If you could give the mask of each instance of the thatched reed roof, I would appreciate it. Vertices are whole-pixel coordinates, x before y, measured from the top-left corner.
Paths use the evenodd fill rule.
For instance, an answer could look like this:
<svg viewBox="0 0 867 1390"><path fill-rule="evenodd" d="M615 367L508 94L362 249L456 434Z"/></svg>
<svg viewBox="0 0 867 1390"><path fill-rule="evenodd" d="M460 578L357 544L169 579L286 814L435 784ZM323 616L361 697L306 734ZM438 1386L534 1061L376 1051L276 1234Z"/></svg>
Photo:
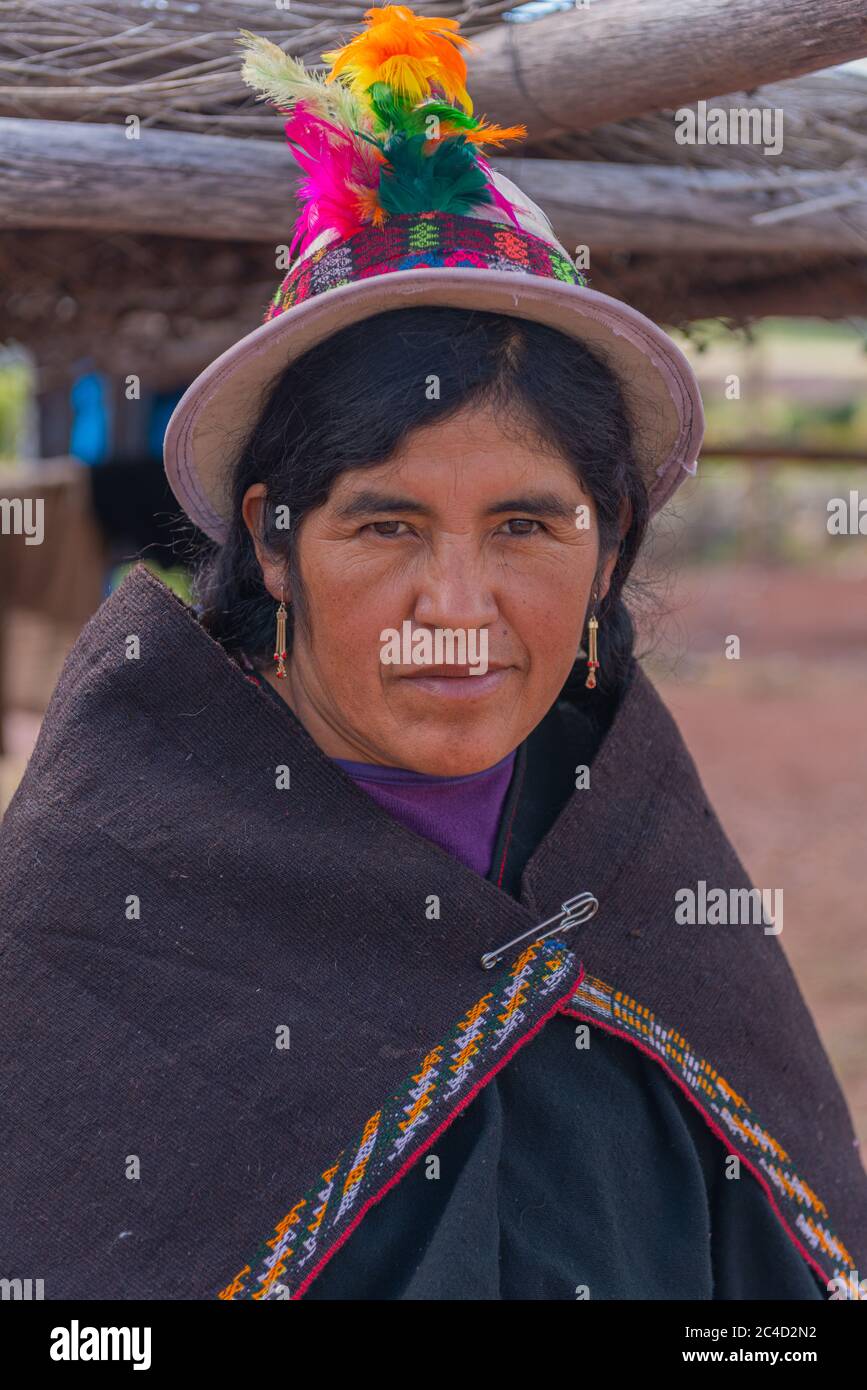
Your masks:
<svg viewBox="0 0 867 1390"><path fill-rule="evenodd" d="M590 246L590 282L672 326L719 315L739 324L768 313L867 316L867 75L831 66L867 54L867 10L857 0L599 0L527 23L515 21L509 3L469 4L416 0L415 10L458 18L477 48L468 60L475 108L494 120L528 125L528 141L492 162L544 206L566 247ZM366 3L293 0L286 10L267 0L133 0L57 6L52 0L0 0L0 253L0 282L7 287L0 332L32 346L47 369L86 354L114 371L148 370L167 379L190 374L257 321L280 275L274 248L289 238L297 173L275 112L257 103L240 81L237 31L250 27L316 67L322 52L360 27ZM703 100L710 106L782 111L784 147L777 156L754 144L679 144L674 137L675 111ZM132 114L141 121L141 139L127 141L125 121Z"/></svg>

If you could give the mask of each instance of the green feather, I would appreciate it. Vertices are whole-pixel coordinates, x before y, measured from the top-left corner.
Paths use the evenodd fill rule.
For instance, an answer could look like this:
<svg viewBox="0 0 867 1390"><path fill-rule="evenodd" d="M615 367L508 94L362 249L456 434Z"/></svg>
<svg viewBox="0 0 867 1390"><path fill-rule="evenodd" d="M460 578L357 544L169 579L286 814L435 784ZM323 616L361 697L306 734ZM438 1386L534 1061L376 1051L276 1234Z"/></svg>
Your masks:
<svg viewBox="0 0 867 1390"><path fill-rule="evenodd" d="M447 102L439 101L428 101L415 107L412 116L418 120L418 128L424 128L428 119L432 115L437 116L441 121L447 119L453 123L466 129L478 129L481 123L479 119L454 106Z"/></svg>
<svg viewBox="0 0 867 1390"><path fill-rule="evenodd" d="M429 155L423 154L426 136L422 133L407 137L402 135L393 137L381 146L389 162L380 174L379 199L383 208L392 215L425 211L442 211L460 214L469 212L473 207L492 201L484 171L479 166L474 149L462 136L454 136L438 143Z"/></svg>
<svg viewBox="0 0 867 1390"><path fill-rule="evenodd" d="M427 122L432 115L442 120L448 120L465 129L477 129L481 123L478 119L445 101L431 100L412 106L395 94L394 90L386 83L374 83L366 90L369 104L382 130L411 135L427 132Z"/></svg>
<svg viewBox="0 0 867 1390"><path fill-rule="evenodd" d="M387 83L374 83L367 90L369 105L382 131L388 131L413 133L416 128L412 123L412 107L401 100Z"/></svg>

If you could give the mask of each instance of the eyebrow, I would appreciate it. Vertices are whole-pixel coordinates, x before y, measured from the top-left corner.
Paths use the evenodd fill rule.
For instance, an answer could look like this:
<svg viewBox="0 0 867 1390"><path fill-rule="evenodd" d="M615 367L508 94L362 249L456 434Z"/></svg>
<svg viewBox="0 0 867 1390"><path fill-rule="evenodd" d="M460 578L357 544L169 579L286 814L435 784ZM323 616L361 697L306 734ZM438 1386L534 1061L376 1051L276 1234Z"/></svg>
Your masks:
<svg viewBox="0 0 867 1390"><path fill-rule="evenodd" d="M485 509L484 516L491 516L506 512L519 512L528 515L573 521L575 517L575 507L571 505L556 492L542 490L529 492L497 500ZM433 515L433 509L415 499L397 494L385 493L366 488L337 508L336 513L339 519L348 520L375 512L409 513L429 517Z"/></svg>

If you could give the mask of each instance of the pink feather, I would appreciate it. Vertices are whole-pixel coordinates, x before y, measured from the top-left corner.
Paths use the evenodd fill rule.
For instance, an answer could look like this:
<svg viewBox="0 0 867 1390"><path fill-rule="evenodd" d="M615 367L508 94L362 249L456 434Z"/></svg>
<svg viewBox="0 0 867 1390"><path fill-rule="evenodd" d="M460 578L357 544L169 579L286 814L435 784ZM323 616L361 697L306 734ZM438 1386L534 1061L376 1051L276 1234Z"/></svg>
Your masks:
<svg viewBox="0 0 867 1390"><path fill-rule="evenodd" d="M316 115L299 100L285 126L286 137L293 149L294 158L307 175L297 187L297 199L302 205L295 226L289 255L302 254L309 244L326 229L335 228L342 239L364 226L356 204L359 187L377 188L379 180L379 167L371 147L348 132Z"/></svg>
<svg viewBox="0 0 867 1390"><path fill-rule="evenodd" d="M497 187L493 181L493 171L489 163L481 154L477 152L477 162L487 176L487 186L492 196L494 203L509 216L520 231L521 225L513 204Z"/></svg>

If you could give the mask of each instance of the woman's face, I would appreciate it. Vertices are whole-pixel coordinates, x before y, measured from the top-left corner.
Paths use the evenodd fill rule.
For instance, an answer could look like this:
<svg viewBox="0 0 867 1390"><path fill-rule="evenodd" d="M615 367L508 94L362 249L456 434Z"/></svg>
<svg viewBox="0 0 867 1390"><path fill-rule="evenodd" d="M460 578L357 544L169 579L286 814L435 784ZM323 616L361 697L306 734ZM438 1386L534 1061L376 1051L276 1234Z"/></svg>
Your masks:
<svg viewBox="0 0 867 1390"><path fill-rule="evenodd" d="M542 719L557 697L577 654L591 591L605 594L616 557L611 555L594 586L599 552L595 508L565 460L503 434L489 411L466 407L457 417L416 430L387 464L341 474L325 504L304 517L295 540L312 632L297 621L285 680L268 677L326 755L443 775L464 775L488 768L512 751ZM278 600L284 580L282 563L256 545L267 589ZM256 537L264 487L256 484L245 496L244 517Z"/></svg>

